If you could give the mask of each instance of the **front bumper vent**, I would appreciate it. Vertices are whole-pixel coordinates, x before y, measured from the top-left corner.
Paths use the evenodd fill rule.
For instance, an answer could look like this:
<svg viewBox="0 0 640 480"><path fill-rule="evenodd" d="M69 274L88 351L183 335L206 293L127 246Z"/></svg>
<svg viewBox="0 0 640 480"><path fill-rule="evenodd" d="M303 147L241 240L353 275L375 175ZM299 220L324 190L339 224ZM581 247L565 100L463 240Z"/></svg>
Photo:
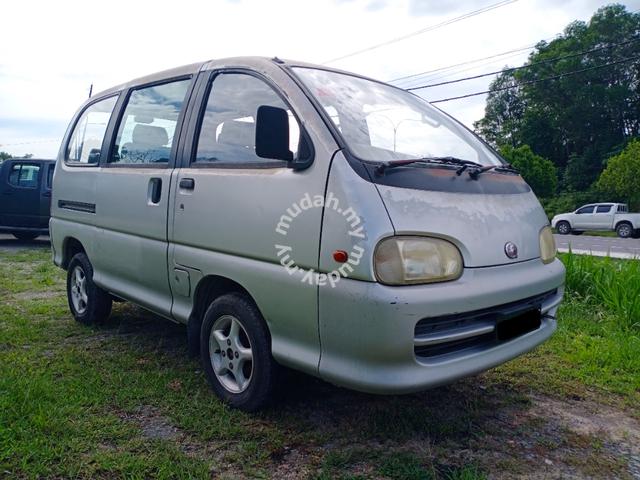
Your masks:
<svg viewBox="0 0 640 480"><path fill-rule="evenodd" d="M527 333L537 330L542 324L542 305L549 299L557 294L557 289L536 296L490 308L440 317L422 319L416 324L414 340L414 351L417 358L433 361L445 360L452 355L483 350L517 338Z"/></svg>

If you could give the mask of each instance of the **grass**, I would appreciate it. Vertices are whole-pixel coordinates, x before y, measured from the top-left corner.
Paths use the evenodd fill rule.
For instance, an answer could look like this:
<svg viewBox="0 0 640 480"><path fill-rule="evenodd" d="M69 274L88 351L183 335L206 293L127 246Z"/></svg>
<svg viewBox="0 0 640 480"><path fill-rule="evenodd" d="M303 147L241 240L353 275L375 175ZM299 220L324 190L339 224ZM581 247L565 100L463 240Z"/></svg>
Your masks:
<svg viewBox="0 0 640 480"><path fill-rule="evenodd" d="M473 480L495 475L510 476L538 469L544 456L559 455L573 470L601 465L605 476L624 473L624 465L607 462L610 454L591 436L577 443L556 426L557 419L528 420L532 393L574 398L590 395L603 404L636 406L640 404L640 344L633 303L608 275L638 283L637 268L621 262L587 261L571 256L562 257L569 269L567 301L561 309L558 334L534 352L483 375L420 394L397 397L379 397L342 390L306 376L292 373L276 409L254 416L228 409L211 395L197 360L187 358L184 328L159 319L129 304L116 304L109 324L93 329L76 324L69 315L64 292L64 273L51 264L49 251L0 252L0 477L15 478L310 478L364 478ZM605 289L620 297L613 300L603 293Z"/></svg>
<svg viewBox="0 0 640 480"><path fill-rule="evenodd" d="M582 303L596 308L601 307L616 318L613 324L614 330L620 330L634 334L640 333L640 261L620 261L607 257L601 258L584 255L577 255L569 253L562 256L567 269L567 290Z"/></svg>

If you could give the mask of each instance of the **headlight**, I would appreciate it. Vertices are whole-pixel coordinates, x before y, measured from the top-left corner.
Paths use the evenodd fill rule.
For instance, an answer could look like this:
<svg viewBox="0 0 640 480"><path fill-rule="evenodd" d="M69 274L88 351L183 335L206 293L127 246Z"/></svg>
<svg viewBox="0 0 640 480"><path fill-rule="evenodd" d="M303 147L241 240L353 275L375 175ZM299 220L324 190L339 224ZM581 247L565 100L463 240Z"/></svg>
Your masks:
<svg viewBox="0 0 640 480"><path fill-rule="evenodd" d="M381 283L392 285L421 284L425 283L440 282L457 279L462 274L463 264L462 258L457 248L450 242L437 238L410 236L398 236L384 239L377 245L374 256L374 264L376 276Z"/></svg>
<svg viewBox="0 0 640 480"><path fill-rule="evenodd" d="M547 264L551 262L555 259L556 255L556 247L555 242L551 228L548 226L546 226L540 231L539 240L541 256L543 263Z"/></svg>

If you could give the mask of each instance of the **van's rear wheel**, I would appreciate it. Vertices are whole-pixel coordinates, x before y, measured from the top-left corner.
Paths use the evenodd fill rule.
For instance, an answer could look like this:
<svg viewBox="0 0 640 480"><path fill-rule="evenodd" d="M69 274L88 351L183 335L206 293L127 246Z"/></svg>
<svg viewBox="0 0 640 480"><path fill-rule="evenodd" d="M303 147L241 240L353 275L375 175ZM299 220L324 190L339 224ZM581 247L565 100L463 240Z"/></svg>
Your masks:
<svg viewBox="0 0 640 480"><path fill-rule="evenodd" d="M569 223L565 221L560 221L556 226L556 230L557 230L559 234L566 235L570 233L571 233L571 228Z"/></svg>
<svg viewBox="0 0 640 480"><path fill-rule="evenodd" d="M621 238L628 238L633 234L633 230L632 226L628 223L621 223L616 227L616 231L617 235Z"/></svg>
<svg viewBox="0 0 640 480"><path fill-rule="evenodd" d="M38 233L30 232L13 232L12 234L16 239L24 241L29 241L33 240L39 236L39 234Z"/></svg>
<svg viewBox="0 0 640 480"><path fill-rule="evenodd" d="M270 336L264 319L251 299L239 292L221 296L212 302L205 314L201 330L201 358L206 376L216 395L231 406L246 411L255 411L267 405L272 398L279 374L280 366L272 359Z"/></svg>
<svg viewBox="0 0 640 480"><path fill-rule="evenodd" d="M67 292L68 302L71 312L76 320L81 323L87 325L99 324L105 321L110 314L112 306L112 300L109 294L93 283L93 268L86 254L82 253L78 253L70 261L67 271Z"/></svg>

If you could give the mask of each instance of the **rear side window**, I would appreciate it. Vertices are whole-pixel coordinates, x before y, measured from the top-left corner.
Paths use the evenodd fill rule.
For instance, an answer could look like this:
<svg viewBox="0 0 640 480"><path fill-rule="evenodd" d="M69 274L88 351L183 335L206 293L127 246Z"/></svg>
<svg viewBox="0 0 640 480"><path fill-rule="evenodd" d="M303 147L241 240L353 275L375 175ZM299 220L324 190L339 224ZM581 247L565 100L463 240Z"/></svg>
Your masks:
<svg viewBox="0 0 640 480"><path fill-rule="evenodd" d="M118 97L113 96L97 102L91 105L83 112L76 125L68 143L65 158L66 163L73 164L97 164L99 161L102 144L109 120L116 103Z"/></svg>
<svg viewBox="0 0 640 480"><path fill-rule="evenodd" d="M127 164L167 164L169 160L177 123L191 79L186 79L134 90L130 95L120 123L110 163Z"/></svg>
<svg viewBox="0 0 640 480"><path fill-rule="evenodd" d="M601 205L596 207L596 213L609 213L611 209L611 205Z"/></svg>
<svg viewBox="0 0 640 480"><path fill-rule="evenodd" d="M264 105L286 109L289 115L289 128L290 150L296 158L300 136L300 128L291 110L274 90L263 81L251 75L235 74L220 74L214 80L209 95L201 126L196 153L195 162L201 163L205 162L227 164L273 164L274 160L258 157L255 151L255 122L258 108Z"/></svg>
<svg viewBox="0 0 640 480"><path fill-rule="evenodd" d="M40 165L30 164L25 164L17 163L12 166L9 174L8 183L14 187L27 188L37 188L38 184L38 177L40 169Z"/></svg>

